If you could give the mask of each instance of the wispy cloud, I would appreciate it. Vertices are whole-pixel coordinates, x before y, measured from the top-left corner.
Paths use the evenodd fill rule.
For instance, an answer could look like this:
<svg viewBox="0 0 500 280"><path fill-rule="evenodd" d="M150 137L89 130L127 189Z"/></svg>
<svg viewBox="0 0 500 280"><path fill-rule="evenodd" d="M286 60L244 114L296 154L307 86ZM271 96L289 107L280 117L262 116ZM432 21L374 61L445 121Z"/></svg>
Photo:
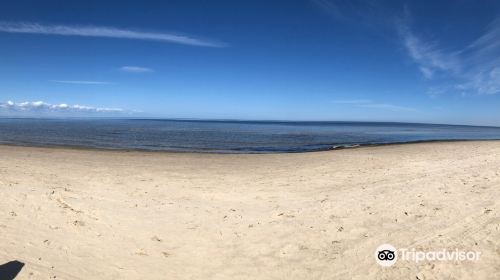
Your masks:
<svg viewBox="0 0 500 280"><path fill-rule="evenodd" d="M74 36L96 37L115 38L142 40L149 40L170 43L174 43L194 46L209 47L225 47L226 44L210 40L201 39L188 36L168 33L164 33L148 32L117 28L113 27L97 26L80 26L58 25L45 25L36 23L22 22L0 22L0 32L18 33L39 34L51 35Z"/></svg>
<svg viewBox="0 0 500 280"><path fill-rule="evenodd" d="M403 106L385 103L379 103L366 99L355 99L353 100L334 100L333 103L338 104L342 104L349 105L361 108L369 108L385 110L397 112L418 112L418 110L414 108Z"/></svg>
<svg viewBox="0 0 500 280"><path fill-rule="evenodd" d="M458 73L460 70L460 60L456 53L446 53L438 47L437 43L424 41L415 35L408 26L403 25L398 29L403 40L403 43L407 50L409 55L418 65L420 70L426 79L432 79L434 76L436 71L441 71L454 73Z"/></svg>
<svg viewBox="0 0 500 280"><path fill-rule="evenodd" d="M367 99L354 99L350 100L334 100L333 103L338 104L362 104L371 103L371 101Z"/></svg>
<svg viewBox="0 0 500 280"><path fill-rule="evenodd" d="M332 17L338 20L343 20L341 21L348 19L348 17L344 14L339 6L335 1L325 0L310 0L325 12Z"/></svg>
<svg viewBox="0 0 500 280"><path fill-rule="evenodd" d="M5 102L0 102L0 109L5 111L5 110L13 112L72 112L95 113L122 113L126 111L124 109L116 108L108 108L96 107L80 105L56 104L52 104L41 101L29 102L24 102L16 103L12 101Z"/></svg>
<svg viewBox="0 0 500 280"><path fill-rule="evenodd" d="M144 67L132 66L124 66L119 69L122 71L132 73L143 73L154 72L153 69L148 68Z"/></svg>
<svg viewBox="0 0 500 280"><path fill-rule="evenodd" d="M368 103L364 104L359 104L356 106L366 108L372 108L386 110L398 112L407 111L417 112L418 110L415 109L410 107L403 106L390 104L382 103Z"/></svg>
<svg viewBox="0 0 500 280"><path fill-rule="evenodd" d="M401 23L399 29L402 42L408 52L409 55L419 68L425 78L432 81L444 83L446 85L434 86L429 89L429 94L439 94L449 92L456 92L464 94L472 93L479 94L496 94L500 93L500 42L498 39L500 36L500 19L496 19L489 25L484 33L475 40L466 45L451 51L441 45L435 41L425 40L420 37L412 30L407 22Z"/></svg>
<svg viewBox="0 0 500 280"><path fill-rule="evenodd" d="M67 84L72 84L91 85L108 85L113 83L101 81L93 81L75 80L50 80L51 82Z"/></svg>
<svg viewBox="0 0 500 280"><path fill-rule="evenodd" d="M375 29L377 33L382 34L381 30L393 25L392 18L387 14L393 14L399 11L404 1L398 2L383 0L350 0L346 1L332 0L310 0L314 6L334 20L340 23L359 25L371 29Z"/></svg>

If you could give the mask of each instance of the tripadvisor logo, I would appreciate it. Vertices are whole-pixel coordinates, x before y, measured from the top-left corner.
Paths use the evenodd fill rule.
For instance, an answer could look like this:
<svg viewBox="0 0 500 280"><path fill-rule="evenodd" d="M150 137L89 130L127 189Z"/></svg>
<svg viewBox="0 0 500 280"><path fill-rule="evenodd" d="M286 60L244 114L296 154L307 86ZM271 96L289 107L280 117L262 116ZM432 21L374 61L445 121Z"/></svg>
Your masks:
<svg viewBox="0 0 500 280"><path fill-rule="evenodd" d="M385 267L389 267L395 264L398 259L398 256L401 261L412 261L418 263L424 261L430 262L437 261L465 261L474 262L479 260L481 252L475 251L466 251L457 249L449 250L444 249L435 251L419 251L414 248L407 248L397 249L393 246L389 244L381 244L375 251L375 259L378 264Z"/></svg>
<svg viewBox="0 0 500 280"><path fill-rule="evenodd" d="M379 246L378 246L375 252L375 258L378 264L386 267L391 266L395 264L397 260L397 251L395 247L389 244L383 244Z"/></svg>

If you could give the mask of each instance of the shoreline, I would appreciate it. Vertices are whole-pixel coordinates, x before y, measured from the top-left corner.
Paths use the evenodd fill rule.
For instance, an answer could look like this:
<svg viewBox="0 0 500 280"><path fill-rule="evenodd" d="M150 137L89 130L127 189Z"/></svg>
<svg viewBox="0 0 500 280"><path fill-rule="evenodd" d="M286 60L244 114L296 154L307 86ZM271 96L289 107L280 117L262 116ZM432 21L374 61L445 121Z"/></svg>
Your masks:
<svg viewBox="0 0 500 280"><path fill-rule="evenodd" d="M143 149L108 148L84 146L72 145L48 145L42 144L38 145L28 144L0 143L0 146L11 147L41 148L52 149L84 150L93 151L116 152L127 152L125 153L134 152L152 153L195 154L233 154L237 155L254 154L302 154L323 152L345 150L349 150L362 148L381 147L389 146L410 145L432 143L479 142L500 142L500 139L445 139L441 140L421 140L402 142L382 143L333 145L329 148L304 151L305 150L297 151L257 151L243 152L235 150L227 151L223 151L209 150L205 151L197 150L165 150Z"/></svg>

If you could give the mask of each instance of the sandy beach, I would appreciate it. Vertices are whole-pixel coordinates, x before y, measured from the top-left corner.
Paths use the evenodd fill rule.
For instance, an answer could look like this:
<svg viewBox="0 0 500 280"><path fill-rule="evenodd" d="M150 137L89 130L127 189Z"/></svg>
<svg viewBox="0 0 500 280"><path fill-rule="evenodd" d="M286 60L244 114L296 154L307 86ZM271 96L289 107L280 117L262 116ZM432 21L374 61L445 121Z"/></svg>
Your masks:
<svg viewBox="0 0 500 280"><path fill-rule="evenodd" d="M108 151L0 146L0 235L0 263L18 260L25 264L17 279L345 279L500 279L500 142L480 141L395 145L324 152L286 154L206 154ZM374 250L383 243L421 250L457 249L481 251L481 259L476 262L399 262L391 267L381 267L375 262Z"/></svg>

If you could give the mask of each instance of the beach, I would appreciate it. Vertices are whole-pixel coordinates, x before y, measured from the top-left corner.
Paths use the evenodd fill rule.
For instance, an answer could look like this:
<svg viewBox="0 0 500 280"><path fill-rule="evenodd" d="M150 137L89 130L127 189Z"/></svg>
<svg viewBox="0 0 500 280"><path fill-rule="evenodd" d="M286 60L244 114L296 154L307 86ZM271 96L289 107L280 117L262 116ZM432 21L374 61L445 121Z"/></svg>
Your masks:
<svg viewBox="0 0 500 280"><path fill-rule="evenodd" d="M0 235L0 263L17 260L25 264L16 279L333 279L500 279L500 141L469 141L465 142L441 142L382 146L307 153L244 154L178 153L0 146ZM479 261L399 261L391 267L382 267L374 260L375 249L384 242L399 248L413 248L423 251L454 250L480 251Z"/></svg>

